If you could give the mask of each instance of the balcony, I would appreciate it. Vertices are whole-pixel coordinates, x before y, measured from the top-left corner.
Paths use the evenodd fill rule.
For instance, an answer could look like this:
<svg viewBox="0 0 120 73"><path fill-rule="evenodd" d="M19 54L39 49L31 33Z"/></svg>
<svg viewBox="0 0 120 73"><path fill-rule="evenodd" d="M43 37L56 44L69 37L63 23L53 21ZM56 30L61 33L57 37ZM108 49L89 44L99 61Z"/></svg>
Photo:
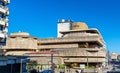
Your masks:
<svg viewBox="0 0 120 73"><path fill-rule="evenodd" d="M9 4L10 2L10 0L0 0L0 2L2 2L6 4Z"/></svg>
<svg viewBox="0 0 120 73"><path fill-rule="evenodd" d="M97 48L93 48L91 49L86 49L86 51L91 52L98 52L100 50Z"/></svg>
<svg viewBox="0 0 120 73"><path fill-rule="evenodd" d="M2 19L0 19L0 26L4 26L5 25L5 21Z"/></svg>
<svg viewBox="0 0 120 73"><path fill-rule="evenodd" d="M59 48L78 48L78 44L60 44L56 45L57 44L53 45L41 45L37 47L40 49L45 49L45 48L50 49L53 48L51 49L56 48L54 49Z"/></svg>
<svg viewBox="0 0 120 73"><path fill-rule="evenodd" d="M101 57L105 57L106 55L106 51L102 49L96 48L72 48L70 49L53 49L53 51L55 51L59 52L59 55L62 56L70 56L77 57L75 56L84 57L88 56L91 57L99 57L97 56ZM88 50L88 51L87 52L87 50Z"/></svg>
<svg viewBox="0 0 120 73"><path fill-rule="evenodd" d="M7 25L8 27L8 18L4 19L5 18L0 18L0 26L4 26Z"/></svg>
<svg viewBox="0 0 120 73"><path fill-rule="evenodd" d="M9 14L9 9L3 6L0 6L0 13L3 14L4 14L4 16L10 15Z"/></svg>
<svg viewBox="0 0 120 73"><path fill-rule="evenodd" d="M79 58L69 58L69 60L65 60L65 62L77 62L80 63L78 62L86 63L87 62L87 58L81 58L83 57ZM96 57L97 58L88 58L88 62L92 63L97 62L104 62L104 58L100 58Z"/></svg>
<svg viewBox="0 0 120 73"><path fill-rule="evenodd" d="M0 31L0 38L5 38L5 37L4 33L1 33Z"/></svg>
<svg viewBox="0 0 120 73"><path fill-rule="evenodd" d="M80 42L92 42L90 41L98 43L100 46L104 45L104 42L101 41L99 36L85 36L83 37L71 37L67 38L69 37L61 38L54 38L44 39L40 39L38 43L41 44L47 44L60 43L72 43L70 42L74 43L77 42L75 43Z"/></svg>

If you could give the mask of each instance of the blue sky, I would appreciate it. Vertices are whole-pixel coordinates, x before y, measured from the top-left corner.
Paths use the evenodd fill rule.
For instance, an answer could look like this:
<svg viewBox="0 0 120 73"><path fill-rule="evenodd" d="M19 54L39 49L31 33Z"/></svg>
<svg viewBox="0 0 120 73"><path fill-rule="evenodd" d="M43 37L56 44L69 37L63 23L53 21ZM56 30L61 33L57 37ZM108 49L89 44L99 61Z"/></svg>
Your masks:
<svg viewBox="0 0 120 73"><path fill-rule="evenodd" d="M10 8L10 13L9 20L10 18L9 25L9 34L12 32L17 32L19 31L28 32L33 36L35 36L41 38L56 37L57 35L57 23L58 19L71 19L75 22L79 22L78 21L82 22L86 22L86 23L89 27L90 28L97 28L101 33L106 43L107 47L110 51L111 52L115 52L120 53L120 31L119 33L120 27L120 0L11 0L11 2L9 6Z"/></svg>

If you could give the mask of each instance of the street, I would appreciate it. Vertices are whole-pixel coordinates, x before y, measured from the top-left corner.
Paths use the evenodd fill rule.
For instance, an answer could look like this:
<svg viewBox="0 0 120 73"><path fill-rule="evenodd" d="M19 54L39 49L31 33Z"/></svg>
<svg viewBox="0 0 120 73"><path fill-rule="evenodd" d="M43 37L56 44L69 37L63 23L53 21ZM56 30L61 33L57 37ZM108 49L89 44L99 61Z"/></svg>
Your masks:
<svg viewBox="0 0 120 73"><path fill-rule="evenodd" d="M107 69L106 67L105 70L102 72L105 73L120 73L120 64L114 64L112 65L108 65Z"/></svg>

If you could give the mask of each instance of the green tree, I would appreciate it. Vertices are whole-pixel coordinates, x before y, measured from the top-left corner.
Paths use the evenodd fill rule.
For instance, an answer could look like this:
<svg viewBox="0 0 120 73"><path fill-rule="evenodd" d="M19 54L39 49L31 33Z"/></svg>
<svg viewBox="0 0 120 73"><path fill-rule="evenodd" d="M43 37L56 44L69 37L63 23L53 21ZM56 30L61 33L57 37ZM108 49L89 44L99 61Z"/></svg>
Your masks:
<svg viewBox="0 0 120 73"><path fill-rule="evenodd" d="M37 67L38 64L36 60L31 60L27 65L27 70L31 70Z"/></svg>

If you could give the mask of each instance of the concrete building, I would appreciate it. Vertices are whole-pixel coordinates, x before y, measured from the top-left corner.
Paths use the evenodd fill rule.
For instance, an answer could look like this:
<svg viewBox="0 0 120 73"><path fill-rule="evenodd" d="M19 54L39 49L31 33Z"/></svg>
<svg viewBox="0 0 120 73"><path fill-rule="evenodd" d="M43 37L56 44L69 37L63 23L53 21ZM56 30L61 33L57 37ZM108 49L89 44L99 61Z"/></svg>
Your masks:
<svg viewBox="0 0 120 73"><path fill-rule="evenodd" d="M96 66L97 64L101 65L105 65L106 53L107 52L106 49L103 48L105 44L103 39L100 33L97 29L89 29L87 25L88 24L86 24L82 22L72 22L71 27L71 29L69 29L62 31L62 27L61 25L64 25L59 23L57 24L60 25L60 30L58 29L59 30L58 35L59 33L63 36L59 36L59 38L48 38L44 39L33 37L31 37L28 33L24 32L12 33L11 34L8 38L6 44L6 46L3 46L3 48L6 56L7 55L29 55L31 60L36 60L41 65L48 65L52 63L48 63L51 61L51 54L53 54L53 61L56 65L61 64L65 64L70 67L79 67L80 64L85 64L87 67L87 65L91 66L92 65Z"/></svg>
<svg viewBox="0 0 120 73"><path fill-rule="evenodd" d="M6 46L3 46L5 54L6 55L22 55L26 53L29 53L35 51L36 53L37 49L37 46L38 48L37 43L37 38L33 37L30 36L29 33L23 32L20 32L16 33L11 33L9 37L7 38L6 43L7 41Z"/></svg>
<svg viewBox="0 0 120 73"><path fill-rule="evenodd" d="M5 46L7 36L8 34L8 20L9 22L8 18L9 12L9 8L7 6L10 2L10 0L0 0L0 55L4 54L3 53L3 49L2 51L1 48L4 44Z"/></svg>
<svg viewBox="0 0 120 73"><path fill-rule="evenodd" d="M72 26L72 22L73 21L69 20L61 19L63 20L58 20L57 35L57 37L62 37L62 33L61 35L60 31L67 31L71 30Z"/></svg>
<svg viewBox="0 0 120 73"><path fill-rule="evenodd" d="M117 57L118 58L116 59L120 61L120 55L118 55Z"/></svg>
<svg viewBox="0 0 120 73"><path fill-rule="evenodd" d="M118 56L118 54L114 52L113 51L110 55L111 59L113 60L117 60Z"/></svg>

